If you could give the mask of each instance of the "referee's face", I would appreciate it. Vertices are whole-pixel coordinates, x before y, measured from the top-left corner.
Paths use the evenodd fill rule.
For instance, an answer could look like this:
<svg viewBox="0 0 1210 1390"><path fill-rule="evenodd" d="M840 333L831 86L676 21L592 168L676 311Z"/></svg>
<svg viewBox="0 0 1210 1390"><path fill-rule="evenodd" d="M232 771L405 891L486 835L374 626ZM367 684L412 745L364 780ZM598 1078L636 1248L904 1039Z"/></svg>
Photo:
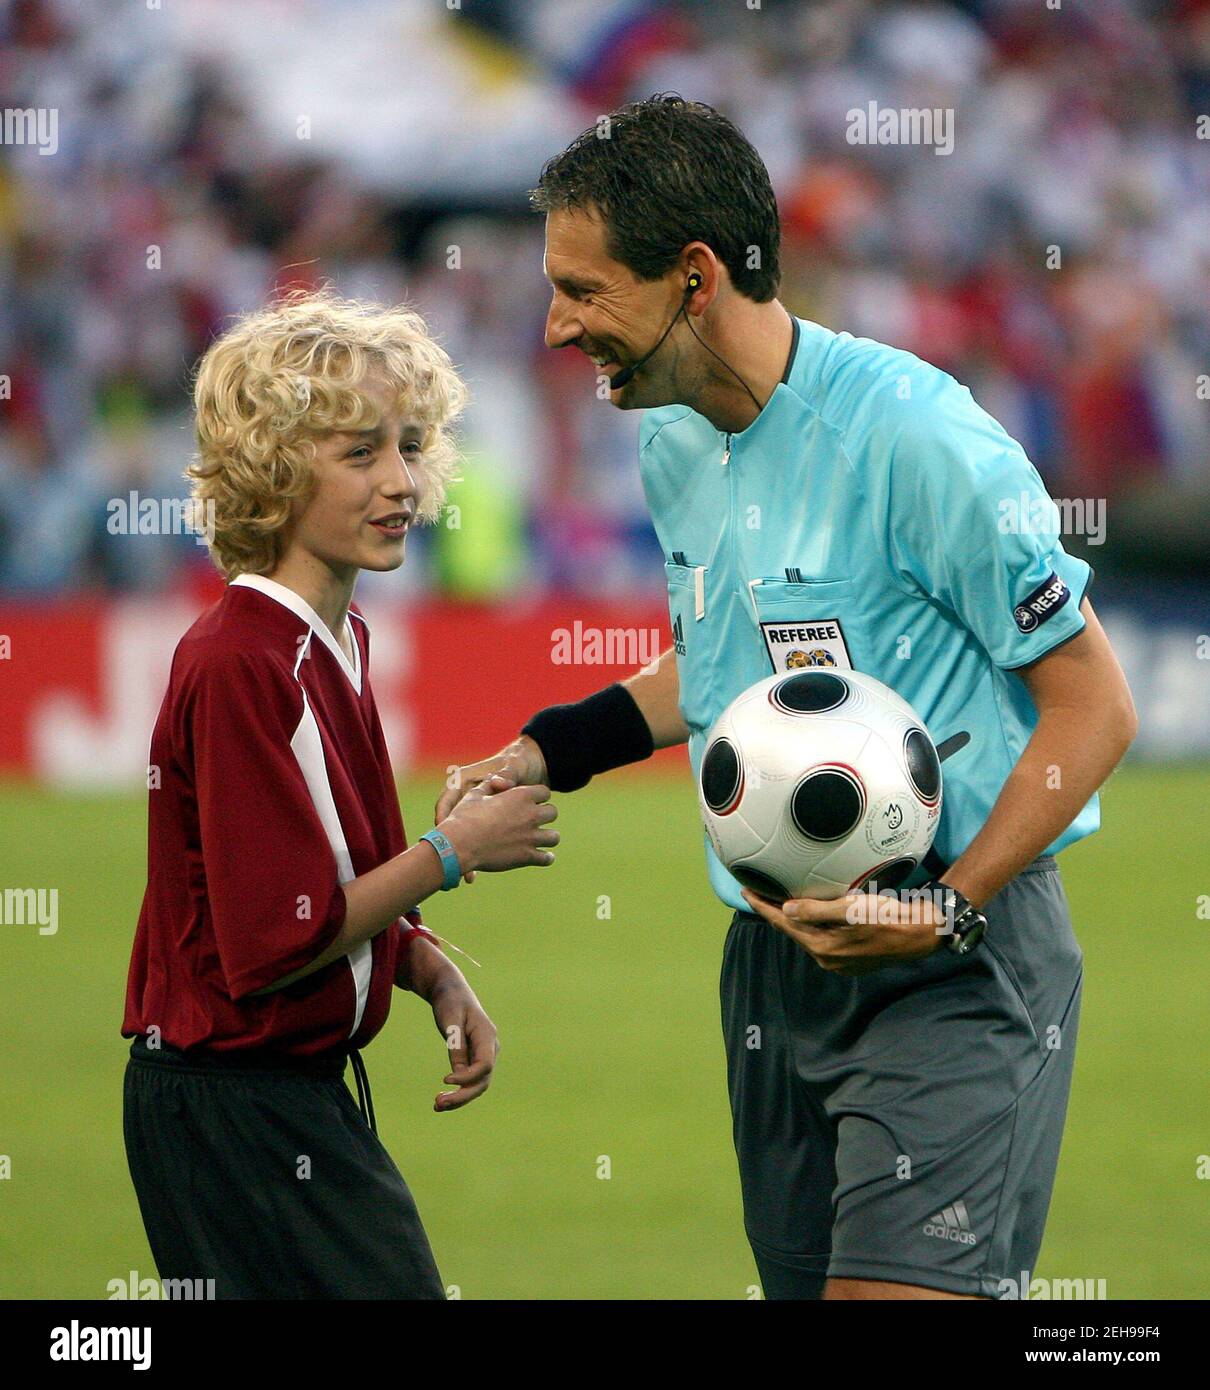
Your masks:
<svg viewBox="0 0 1210 1390"><path fill-rule="evenodd" d="M645 282L607 253L605 226L595 208L553 211L547 215L544 272L554 288L546 323L545 342L548 348L576 347L593 361L602 377L611 378L640 359L654 346L679 309L683 292L672 276ZM680 323L676 324L660 347L625 386L610 392L610 401L620 408L645 408L678 401L678 367L681 363Z"/></svg>

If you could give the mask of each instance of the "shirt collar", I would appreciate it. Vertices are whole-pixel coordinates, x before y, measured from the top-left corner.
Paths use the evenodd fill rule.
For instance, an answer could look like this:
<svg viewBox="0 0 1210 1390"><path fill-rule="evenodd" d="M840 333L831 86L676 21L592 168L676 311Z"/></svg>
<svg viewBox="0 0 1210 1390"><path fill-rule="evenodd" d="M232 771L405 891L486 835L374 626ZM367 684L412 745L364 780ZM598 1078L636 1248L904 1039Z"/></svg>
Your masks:
<svg viewBox="0 0 1210 1390"><path fill-rule="evenodd" d="M277 581L261 575L247 573L230 580L230 587L247 587L255 590L284 606L305 622L332 654L357 692L361 694L362 676L360 648L347 615L346 625L355 659L354 664L350 662L332 632L306 601L293 590Z"/></svg>
<svg viewBox="0 0 1210 1390"><path fill-rule="evenodd" d="M796 316L790 314L792 326L792 339L785 367L781 379L781 384L788 384L791 372L798 349L800 336L800 325Z"/></svg>

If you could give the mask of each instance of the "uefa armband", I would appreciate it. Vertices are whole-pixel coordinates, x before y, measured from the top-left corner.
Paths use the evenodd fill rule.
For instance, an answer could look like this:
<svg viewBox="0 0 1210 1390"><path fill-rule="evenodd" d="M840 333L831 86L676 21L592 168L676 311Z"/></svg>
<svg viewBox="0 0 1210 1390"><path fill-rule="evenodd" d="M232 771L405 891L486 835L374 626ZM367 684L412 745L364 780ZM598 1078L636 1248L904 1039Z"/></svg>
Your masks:
<svg viewBox="0 0 1210 1390"><path fill-rule="evenodd" d="M630 692L618 682L578 702L548 707L534 715L521 731L537 742L546 763L548 784L553 791L568 792L584 787L593 775L648 758L655 750L650 728Z"/></svg>

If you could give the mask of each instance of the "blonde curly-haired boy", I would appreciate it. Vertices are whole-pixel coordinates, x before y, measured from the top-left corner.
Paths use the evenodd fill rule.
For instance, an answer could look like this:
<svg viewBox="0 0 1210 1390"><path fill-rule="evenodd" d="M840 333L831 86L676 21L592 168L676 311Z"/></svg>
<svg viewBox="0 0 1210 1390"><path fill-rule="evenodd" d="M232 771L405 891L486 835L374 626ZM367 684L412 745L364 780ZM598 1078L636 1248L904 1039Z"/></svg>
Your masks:
<svg viewBox="0 0 1210 1390"><path fill-rule="evenodd" d="M194 390L199 454L189 469L194 501L205 510L210 551L229 585L179 642L150 748L148 883L135 937L122 1033L133 1039L125 1082L124 1129L130 1170L160 1278L212 1280L216 1298L442 1298L443 1287L412 1197L377 1133L360 1051L385 1025L394 986L417 993L431 1005L451 1059L437 1111L457 1110L487 1089L497 1053L496 1030L467 983L422 925L417 904L477 871L550 864L558 837L548 790L495 779L409 849L369 676L369 628L352 599L359 572L398 569L412 524L437 518L457 458L451 430L467 394L451 362L414 311L348 301L328 292L291 294L238 322L203 355ZM342 1079L349 1058L359 1090L356 1106Z"/></svg>

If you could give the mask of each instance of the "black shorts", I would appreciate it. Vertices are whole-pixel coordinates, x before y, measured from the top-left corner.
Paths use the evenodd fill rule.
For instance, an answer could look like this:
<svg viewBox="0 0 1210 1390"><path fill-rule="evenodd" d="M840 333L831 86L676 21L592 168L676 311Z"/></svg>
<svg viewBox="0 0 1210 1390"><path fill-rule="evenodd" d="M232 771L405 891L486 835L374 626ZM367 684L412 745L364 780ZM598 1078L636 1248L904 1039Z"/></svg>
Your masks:
<svg viewBox="0 0 1210 1390"><path fill-rule="evenodd" d="M889 1281L984 1297L1022 1297L1039 1251L1056 1169L1074 1060L1083 966L1054 859L1034 862L987 905L988 934L967 958L942 949L927 958L853 977L822 970L801 946L759 917L736 913L725 946L721 986L729 1086L747 1232L767 1298L818 1298L828 1277Z"/></svg>
<svg viewBox="0 0 1210 1390"><path fill-rule="evenodd" d="M124 1078L124 1131L127 1156L149 1243L162 1281L213 1281L213 1297L233 1299L443 1299L444 1289L414 1202L394 1162L358 1109L343 1081L345 1056L300 1063L186 1054L166 1046L153 1050L136 1037Z"/></svg>

